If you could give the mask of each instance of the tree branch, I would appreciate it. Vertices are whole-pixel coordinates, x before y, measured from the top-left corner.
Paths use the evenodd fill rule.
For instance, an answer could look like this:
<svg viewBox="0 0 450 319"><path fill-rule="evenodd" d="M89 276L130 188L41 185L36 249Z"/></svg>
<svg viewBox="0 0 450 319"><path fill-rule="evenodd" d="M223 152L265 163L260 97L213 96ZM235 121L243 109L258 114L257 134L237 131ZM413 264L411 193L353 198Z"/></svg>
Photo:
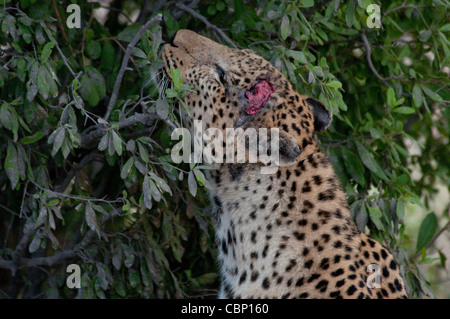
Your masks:
<svg viewBox="0 0 450 319"><path fill-rule="evenodd" d="M107 128L106 124L97 124L97 125L90 127L81 134L81 140L80 147L86 149L90 149L96 146L95 143L104 135ZM141 123L145 123L149 121L157 118L157 114L154 112L148 112L144 113L137 113L130 117L123 119L118 122L111 123L111 125L117 125L119 129L121 129L135 124L139 122Z"/></svg>
<svg viewBox="0 0 450 319"><path fill-rule="evenodd" d="M361 36L364 46L366 50L366 57L369 67L374 75L387 87L390 88L391 86L386 80L386 79L381 76L377 71L374 66L371 59L371 48L366 36L363 32L361 35Z"/></svg>
<svg viewBox="0 0 450 319"><path fill-rule="evenodd" d="M12 261L10 269L11 269L13 276L14 276L17 270L22 258L24 252L27 247L31 237L35 232L37 229L39 225L36 223L29 223L25 222L23 229L23 234L12 255Z"/></svg>
<svg viewBox="0 0 450 319"><path fill-rule="evenodd" d="M212 24L202 15L198 13L191 8L187 6L180 2L176 2L176 6L182 10L190 14L204 23L208 29L210 29L216 32L229 44L234 48L237 48L236 44L219 28L216 26Z"/></svg>
<svg viewBox="0 0 450 319"><path fill-rule="evenodd" d="M162 14L158 14L143 25L130 43L128 44L127 49L124 55L121 66L118 73L107 109L106 113L103 118L103 119L107 121L114 106L117 100L122 81L124 74L127 69L128 61L133 49L144 33L148 29L153 25L162 21Z"/></svg>
<svg viewBox="0 0 450 319"><path fill-rule="evenodd" d="M6 269L10 269L14 273L16 270L24 268L44 266L52 266L60 263L68 259L74 258L78 256L78 253L84 249L94 240L96 232L90 229L85 235L81 242L75 245L73 249L58 251L53 256L49 256L36 258L22 258L18 264L11 260L6 260L0 257L0 268ZM103 217L101 221L102 224L107 223L106 222L119 214L119 212L115 209Z"/></svg>

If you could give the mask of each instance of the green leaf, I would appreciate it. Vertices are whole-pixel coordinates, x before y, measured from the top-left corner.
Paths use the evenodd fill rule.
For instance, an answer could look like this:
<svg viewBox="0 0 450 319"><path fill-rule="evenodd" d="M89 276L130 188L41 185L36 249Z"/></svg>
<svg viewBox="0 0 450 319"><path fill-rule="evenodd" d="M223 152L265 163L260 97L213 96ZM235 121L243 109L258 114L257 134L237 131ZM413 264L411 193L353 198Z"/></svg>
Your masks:
<svg viewBox="0 0 450 319"><path fill-rule="evenodd" d="M98 234L99 234L99 227L97 223L97 220L95 212L90 203L87 203L86 206L85 218L86 222L90 229Z"/></svg>
<svg viewBox="0 0 450 319"><path fill-rule="evenodd" d="M397 113L406 114L410 114L415 113L415 109L411 107L406 107L406 106L404 107L400 107L393 109L393 112Z"/></svg>
<svg viewBox="0 0 450 319"><path fill-rule="evenodd" d="M407 184L411 183L410 182L410 178L409 175L405 174L403 174L399 176L395 182L396 185L401 186Z"/></svg>
<svg viewBox="0 0 450 319"><path fill-rule="evenodd" d="M124 254L125 258L124 259L124 266L127 268L129 268L133 266L135 259L134 251L133 251L132 247L129 246L122 243L122 247Z"/></svg>
<svg viewBox="0 0 450 319"><path fill-rule="evenodd" d="M425 93L428 96L433 100L437 102L441 102L442 101L442 97L438 94L430 89L424 86L423 85L422 89Z"/></svg>
<svg viewBox="0 0 450 319"><path fill-rule="evenodd" d="M104 98L106 94L106 87L104 78L98 70L91 66L86 66L86 73L81 76L80 85L79 89L83 100L87 101L91 106L96 106L100 101L100 100Z"/></svg>
<svg viewBox="0 0 450 319"><path fill-rule="evenodd" d="M198 182L198 185L203 186L205 185L206 181L205 175L199 169L195 168L194 167L194 171L193 169L197 182Z"/></svg>
<svg viewBox="0 0 450 319"><path fill-rule="evenodd" d="M113 288L114 286L114 291L120 296L124 298L127 296L127 290L125 285L121 277L119 277L114 279ZM86 299L90 299L92 298L88 298Z"/></svg>
<svg viewBox="0 0 450 319"><path fill-rule="evenodd" d="M109 138L111 136L107 133L105 133L100 140L98 145L98 149L99 151L103 151L106 150L109 144Z"/></svg>
<svg viewBox="0 0 450 319"><path fill-rule="evenodd" d="M404 219L405 213L404 201L402 200L398 200L397 203L396 210L396 214L399 220L402 221Z"/></svg>
<svg viewBox="0 0 450 319"><path fill-rule="evenodd" d="M382 169L371 153L360 143L356 141L357 148L362 161L364 165L376 175L380 178L386 181L389 181L388 177L385 175Z"/></svg>
<svg viewBox="0 0 450 319"><path fill-rule="evenodd" d="M388 87L387 94L387 104L392 107L393 106L394 106L396 100L395 98L395 94L394 90L390 87L389 89Z"/></svg>
<svg viewBox="0 0 450 319"><path fill-rule="evenodd" d="M285 40L291 34L291 30L290 26L289 17L285 14L282 19L280 29L280 34L282 39Z"/></svg>
<svg viewBox="0 0 450 319"><path fill-rule="evenodd" d="M60 201L58 199L55 199L50 201L47 203L48 208L49 207L50 207L58 205Z"/></svg>
<svg viewBox="0 0 450 319"><path fill-rule="evenodd" d="M149 172L150 178L157 184L159 188L166 192L168 192L171 196L172 194L172 193L170 188L166 181L162 178L158 176L154 173L153 172Z"/></svg>
<svg viewBox="0 0 450 319"><path fill-rule="evenodd" d="M420 251L428 245L433 237L436 231L437 227L438 224L436 215L432 212L425 217L420 226L418 236L416 248L417 251Z"/></svg>
<svg viewBox="0 0 450 319"><path fill-rule="evenodd" d="M111 41L104 41L103 46L101 52L100 65L100 69L103 70L112 71L114 64L115 51Z"/></svg>
<svg viewBox="0 0 450 319"><path fill-rule="evenodd" d="M379 208L369 206L368 209L370 218L375 225L376 225L377 229L382 230L384 230L384 226L381 219L382 217L382 213Z"/></svg>
<svg viewBox="0 0 450 319"><path fill-rule="evenodd" d="M39 249L41 241L41 236L40 234L36 234L30 244L28 248L29 252L32 253L36 252Z"/></svg>
<svg viewBox="0 0 450 319"><path fill-rule="evenodd" d="M55 156L58 151L61 147L64 141L66 134L65 129L64 127L60 127L57 131L53 144L51 155L54 156Z"/></svg>
<svg viewBox="0 0 450 319"><path fill-rule="evenodd" d="M86 55L93 59L98 59L101 55L101 46L99 42L94 40L91 41L90 40L86 46Z"/></svg>
<svg viewBox="0 0 450 319"><path fill-rule="evenodd" d="M342 156L344 160L343 162L347 171L355 181L359 184L364 187L366 185L366 181L364 175L364 167L358 155L347 148L343 147L341 151L342 151Z"/></svg>
<svg viewBox="0 0 450 319"><path fill-rule="evenodd" d="M173 67L170 68L171 78L175 89L178 89L182 83L182 71L179 69L173 69Z"/></svg>
<svg viewBox="0 0 450 319"><path fill-rule="evenodd" d="M353 0L349 0L347 3L347 8L345 16L345 20L348 27L349 27L350 29L355 21L355 1Z"/></svg>
<svg viewBox="0 0 450 319"><path fill-rule="evenodd" d="M169 112L169 105L167 101L167 100L159 98L156 102L155 104L157 115L163 120L167 119Z"/></svg>
<svg viewBox="0 0 450 319"><path fill-rule="evenodd" d="M4 168L5 172L11 183L11 188L14 190L19 180L19 176L20 176L18 164L19 163L18 154L17 150L14 144L10 141L8 141L7 152L7 153L4 164Z"/></svg>
<svg viewBox="0 0 450 319"><path fill-rule="evenodd" d="M383 136L380 131L380 130L374 127L371 127L369 131L373 139L381 139Z"/></svg>
<svg viewBox="0 0 450 319"><path fill-rule="evenodd" d="M432 34L432 30L423 30L419 32L419 39L421 42L425 42L428 41L428 40Z"/></svg>
<svg viewBox="0 0 450 319"><path fill-rule="evenodd" d="M130 42L132 41L135 36L138 32L141 26L138 22L127 27L117 35L117 39L121 41Z"/></svg>
<svg viewBox="0 0 450 319"><path fill-rule="evenodd" d="M112 131L109 131L108 134L110 136L108 140L109 143L108 144L107 154L111 157L115 154L116 150L115 149L114 140L112 136Z"/></svg>
<svg viewBox="0 0 450 319"><path fill-rule="evenodd" d="M326 83L327 86L337 89L341 89L342 87L342 83L339 81L333 80L335 81L333 81Z"/></svg>
<svg viewBox="0 0 450 319"><path fill-rule="evenodd" d="M441 267L444 269L446 268L446 262L447 258L444 253L443 254L441 250L438 251L439 255L439 258Z"/></svg>
<svg viewBox="0 0 450 319"><path fill-rule="evenodd" d="M129 175L131 171L132 167L134 163L134 158L132 155L123 166L121 170L121 171L120 175L122 179L126 179Z"/></svg>
<svg viewBox="0 0 450 319"><path fill-rule="evenodd" d="M23 145L31 144L36 142L40 140L44 135L45 134L41 131L37 131L37 132L30 136L22 137L24 138L20 139L19 143Z"/></svg>
<svg viewBox="0 0 450 319"><path fill-rule="evenodd" d="M156 186L155 182L151 179L150 178L149 183L150 189L152 196L153 199L158 202L161 200L161 193L157 187Z"/></svg>
<svg viewBox="0 0 450 319"><path fill-rule="evenodd" d="M279 13L278 12L273 10L269 10L267 13L267 18L270 20L272 20L278 17L279 17Z"/></svg>
<svg viewBox="0 0 450 319"><path fill-rule="evenodd" d="M52 52L52 50L55 44L53 42L49 42L45 44L42 50L40 59L41 61L41 63L45 63L50 56Z"/></svg>
<svg viewBox="0 0 450 319"><path fill-rule="evenodd" d="M418 84L414 84L412 93L413 97L414 104L418 107L419 107L422 105L423 101L423 96L421 88L422 87Z"/></svg>
<svg viewBox="0 0 450 319"><path fill-rule="evenodd" d="M20 80L21 82L25 82L25 79L27 75L26 69L27 67L27 62L24 60L26 59L19 59L17 63L17 76Z"/></svg>
<svg viewBox="0 0 450 319"><path fill-rule="evenodd" d="M45 67L46 66L40 65L39 68L37 79L37 84L39 92L42 96L44 99L48 99L50 90L50 85L48 81L47 71Z"/></svg>
<svg viewBox="0 0 450 319"><path fill-rule="evenodd" d="M148 287L151 283L151 277L148 270L148 266L145 258L141 258L140 261L140 273L142 281L143 284Z"/></svg>
<svg viewBox="0 0 450 319"><path fill-rule="evenodd" d="M141 49L137 47L134 47L132 51L133 56L140 57L138 58L146 59L148 58L144 51Z"/></svg>
<svg viewBox="0 0 450 319"><path fill-rule="evenodd" d="M142 160L146 163L150 162L149 161L149 156L147 148L142 143L138 141L138 144L139 154Z"/></svg>
<svg viewBox="0 0 450 319"><path fill-rule="evenodd" d="M152 207L152 195L150 187L150 183L149 176L147 175L145 175L143 182L143 190L144 200L144 204L147 209L151 209Z"/></svg>
<svg viewBox="0 0 450 319"><path fill-rule="evenodd" d="M302 0L301 2L303 7L312 7L314 4L314 0Z"/></svg>
<svg viewBox="0 0 450 319"><path fill-rule="evenodd" d="M209 7L208 5L207 12L210 16L211 16L215 15L217 11L216 7L212 5L210 5Z"/></svg>
<svg viewBox="0 0 450 319"><path fill-rule="evenodd" d="M113 130L112 131L112 137L114 148L117 154L120 156L122 155L122 141L118 134Z"/></svg>
<svg viewBox="0 0 450 319"><path fill-rule="evenodd" d="M166 92L165 92L168 98L173 98L178 96L177 90L176 92L174 89L166 89Z"/></svg>
<svg viewBox="0 0 450 319"><path fill-rule="evenodd" d="M194 174L191 170L188 175L188 188L190 193L195 197L197 192L197 182Z"/></svg>
<svg viewBox="0 0 450 319"><path fill-rule="evenodd" d="M131 286L131 287L135 288L140 285L140 277L138 272L133 268L129 268L129 274L128 279Z"/></svg>
<svg viewBox="0 0 450 319"><path fill-rule="evenodd" d="M7 103L5 101L0 108L0 123L7 129L11 131L13 130L13 116Z"/></svg>
<svg viewBox="0 0 450 319"><path fill-rule="evenodd" d="M226 4L222 1L218 1L216 4L216 7L218 11L222 11L226 8Z"/></svg>
<svg viewBox="0 0 450 319"><path fill-rule="evenodd" d="M86 66L86 70L91 80L92 86L93 84L95 88L98 93L99 99L103 99L105 97L106 93L106 88L105 81L101 73L95 68L91 66Z"/></svg>
<svg viewBox="0 0 450 319"><path fill-rule="evenodd" d="M121 245L116 245L114 251L113 249L112 263L116 270L120 270L122 263L123 258L122 249Z"/></svg>
<svg viewBox="0 0 450 319"><path fill-rule="evenodd" d="M303 64L307 64L308 62L306 57L304 53L300 51L288 50L285 51L286 55L287 55L293 58L297 61Z"/></svg>
<svg viewBox="0 0 450 319"><path fill-rule="evenodd" d="M368 218L369 218L365 204L362 204L357 212L355 221L359 230L362 232L363 232L368 222Z"/></svg>

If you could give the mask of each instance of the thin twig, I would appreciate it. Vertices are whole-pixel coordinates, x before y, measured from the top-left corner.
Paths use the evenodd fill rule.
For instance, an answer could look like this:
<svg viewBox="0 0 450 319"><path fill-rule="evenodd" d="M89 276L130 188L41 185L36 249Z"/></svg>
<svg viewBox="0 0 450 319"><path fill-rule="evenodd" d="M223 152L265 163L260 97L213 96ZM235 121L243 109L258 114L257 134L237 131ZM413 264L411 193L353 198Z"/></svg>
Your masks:
<svg viewBox="0 0 450 319"><path fill-rule="evenodd" d="M191 8L187 6L180 2L179 2L175 4L177 5L176 6L182 10L190 14L204 23L207 27L207 28L212 30L216 32L229 44L234 48L237 48L236 44L219 28L216 26L212 24L202 15L198 13Z"/></svg>
<svg viewBox="0 0 450 319"><path fill-rule="evenodd" d="M19 216L19 214L13 211L7 207L1 204L0 203L0 208L4 210L13 215L18 216Z"/></svg>
<svg viewBox="0 0 450 319"><path fill-rule="evenodd" d="M399 10L404 9L412 8L417 10L418 12L418 8L425 7L432 7L432 5L408 5L402 4L401 6L390 9L384 12L383 16L382 16L383 18L387 15L391 13Z"/></svg>
<svg viewBox="0 0 450 319"><path fill-rule="evenodd" d="M120 198L115 200L106 200L102 198L95 198L83 196L72 195L64 193L54 191L41 186L35 182L31 182L42 191L46 192L51 195L57 197L69 198L70 199L83 201L90 202L101 202L106 203L110 205L113 203L121 203L124 201Z"/></svg>
<svg viewBox="0 0 450 319"><path fill-rule="evenodd" d="M97 124L96 126L92 126L87 129L81 135L81 140L80 147L85 149L89 149L95 146L95 142L104 135L107 128L105 124ZM118 122L111 123L111 125L117 125L119 129L121 129L133 125L137 123L145 123L149 121L157 118L156 112L148 112L144 113L137 113L130 117L123 119Z"/></svg>
<svg viewBox="0 0 450 319"><path fill-rule="evenodd" d="M406 1L404 1L404 2L401 6L390 9L385 12L382 17L383 18L387 15L393 12L397 11L401 9L406 9L411 8L415 10L420 16L424 24L427 28L427 29L431 30L430 26L429 26L424 17L422 13L419 9L419 8L428 7L435 7L432 5L406 5Z"/></svg>
<svg viewBox="0 0 450 319"><path fill-rule="evenodd" d="M70 55L73 55L73 50L69 43L69 40L66 32L63 25L62 20L57 7L56 0L52 0L54 10L56 14L59 25L60 28L63 36L63 38L67 45L69 49Z"/></svg>
<svg viewBox="0 0 450 319"><path fill-rule="evenodd" d="M249 50L252 46L264 44L270 44L277 45L278 43L272 40L268 40L264 41L256 41L248 45Z"/></svg>
<svg viewBox="0 0 450 319"><path fill-rule="evenodd" d="M366 36L363 32L361 35L361 38L363 41L364 46L366 50L366 57L369 67L374 75L386 86L391 89L391 85L378 73L373 64L371 58L371 48Z"/></svg>
<svg viewBox="0 0 450 319"><path fill-rule="evenodd" d="M64 63L69 70L73 77L76 79L81 75L81 71L77 74L75 74L75 73L70 65L69 61L67 59L63 53L56 40L42 22L41 21L41 25L45 31L50 40L53 42L58 51L61 56Z"/></svg>
<svg viewBox="0 0 450 319"><path fill-rule="evenodd" d="M360 37L357 35L355 36L354 36L342 39L337 39L325 41L324 40L322 44L315 42L308 42L308 46L317 47L323 46L331 44L341 43L345 43L355 41L355 40Z"/></svg>
<svg viewBox="0 0 450 319"><path fill-rule="evenodd" d="M127 49L124 55L121 66L118 73L111 96L107 109L106 113L103 118L103 119L107 121L114 106L117 100L122 81L124 74L127 69L128 61L133 49L144 33L148 29L153 25L162 21L162 14L158 14L143 25L130 43L128 44Z"/></svg>

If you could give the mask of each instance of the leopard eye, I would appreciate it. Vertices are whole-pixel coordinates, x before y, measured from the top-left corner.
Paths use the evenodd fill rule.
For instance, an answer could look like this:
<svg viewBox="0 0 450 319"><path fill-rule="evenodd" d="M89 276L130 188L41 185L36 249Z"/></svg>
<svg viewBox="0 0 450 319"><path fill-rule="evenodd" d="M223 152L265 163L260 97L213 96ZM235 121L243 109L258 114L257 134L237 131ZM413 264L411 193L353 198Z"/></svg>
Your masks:
<svg viewBox="0 0 450 319"><path fill-rule="evenodd" d="M220 66L216 64L216 70L219 76L220 83L221 82L224 86L227 83L225 77L225 72Z"/></svg>

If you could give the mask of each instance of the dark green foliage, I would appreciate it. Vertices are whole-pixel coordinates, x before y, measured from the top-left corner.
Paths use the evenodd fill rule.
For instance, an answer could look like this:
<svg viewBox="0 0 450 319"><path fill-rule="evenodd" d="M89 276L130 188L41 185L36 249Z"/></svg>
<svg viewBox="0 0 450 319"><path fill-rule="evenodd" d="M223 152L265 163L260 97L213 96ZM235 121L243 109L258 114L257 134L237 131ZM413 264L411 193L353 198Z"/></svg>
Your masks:
<svg viewBox="0 0 450 319"><path fill-rule="evenodd" d="M147 29L132 50L128 68L119 84L117 102L108 109L125 52L149 16L162 12L168 39L180 28L192 29L220 42L228 43L213 27L218 25L238 48L251 48L270 61L283 72L301 93L321 100L333 114L333 124L318 137L324 150L330 158L346 192L358 228L385 244L398 260L412 298L432 295L419 263L432 263L445 268L445 254L439 250L439 258L430 258L437 235L446 235L448 213L430 211L437 184L449 185L449 69L450 44L447 38L450 31L447 0L411 1L290 1L202 1L194 9L214 26L209 28L198 18L171 3L144 1L113 1L120 11L109 10L104 25L92 13L100 4L77 1L81 10L81 28L67 28L67 7L71 1L0 0L1 53L0 70L0 290L9 297L112 298L148 297L152 298L213 297L217 293L218 283L213 224L205 189L207 182L202 171L209 167L173 163L170 157L172 128L181 126L178 108L185 107L181 98L190 88L181 83L180 70L172 70L173 86L168 88L154 80L163 62L156 56L164 33L157 23ZM405 216L412 205L417 205L428 211L412 244L406 233ZM68 289L66 268L70 263L81 266L81 289ZM381 5L382 29L368 28L368 21L375 21L365 9L372 3ZM134 25L128 17L142 9ZM411 154L410 143L419 146L420 153ZM160 97L159 90L166 91L167 100ZM412 170L419 172L420 178L412 178Z"/></svg>

